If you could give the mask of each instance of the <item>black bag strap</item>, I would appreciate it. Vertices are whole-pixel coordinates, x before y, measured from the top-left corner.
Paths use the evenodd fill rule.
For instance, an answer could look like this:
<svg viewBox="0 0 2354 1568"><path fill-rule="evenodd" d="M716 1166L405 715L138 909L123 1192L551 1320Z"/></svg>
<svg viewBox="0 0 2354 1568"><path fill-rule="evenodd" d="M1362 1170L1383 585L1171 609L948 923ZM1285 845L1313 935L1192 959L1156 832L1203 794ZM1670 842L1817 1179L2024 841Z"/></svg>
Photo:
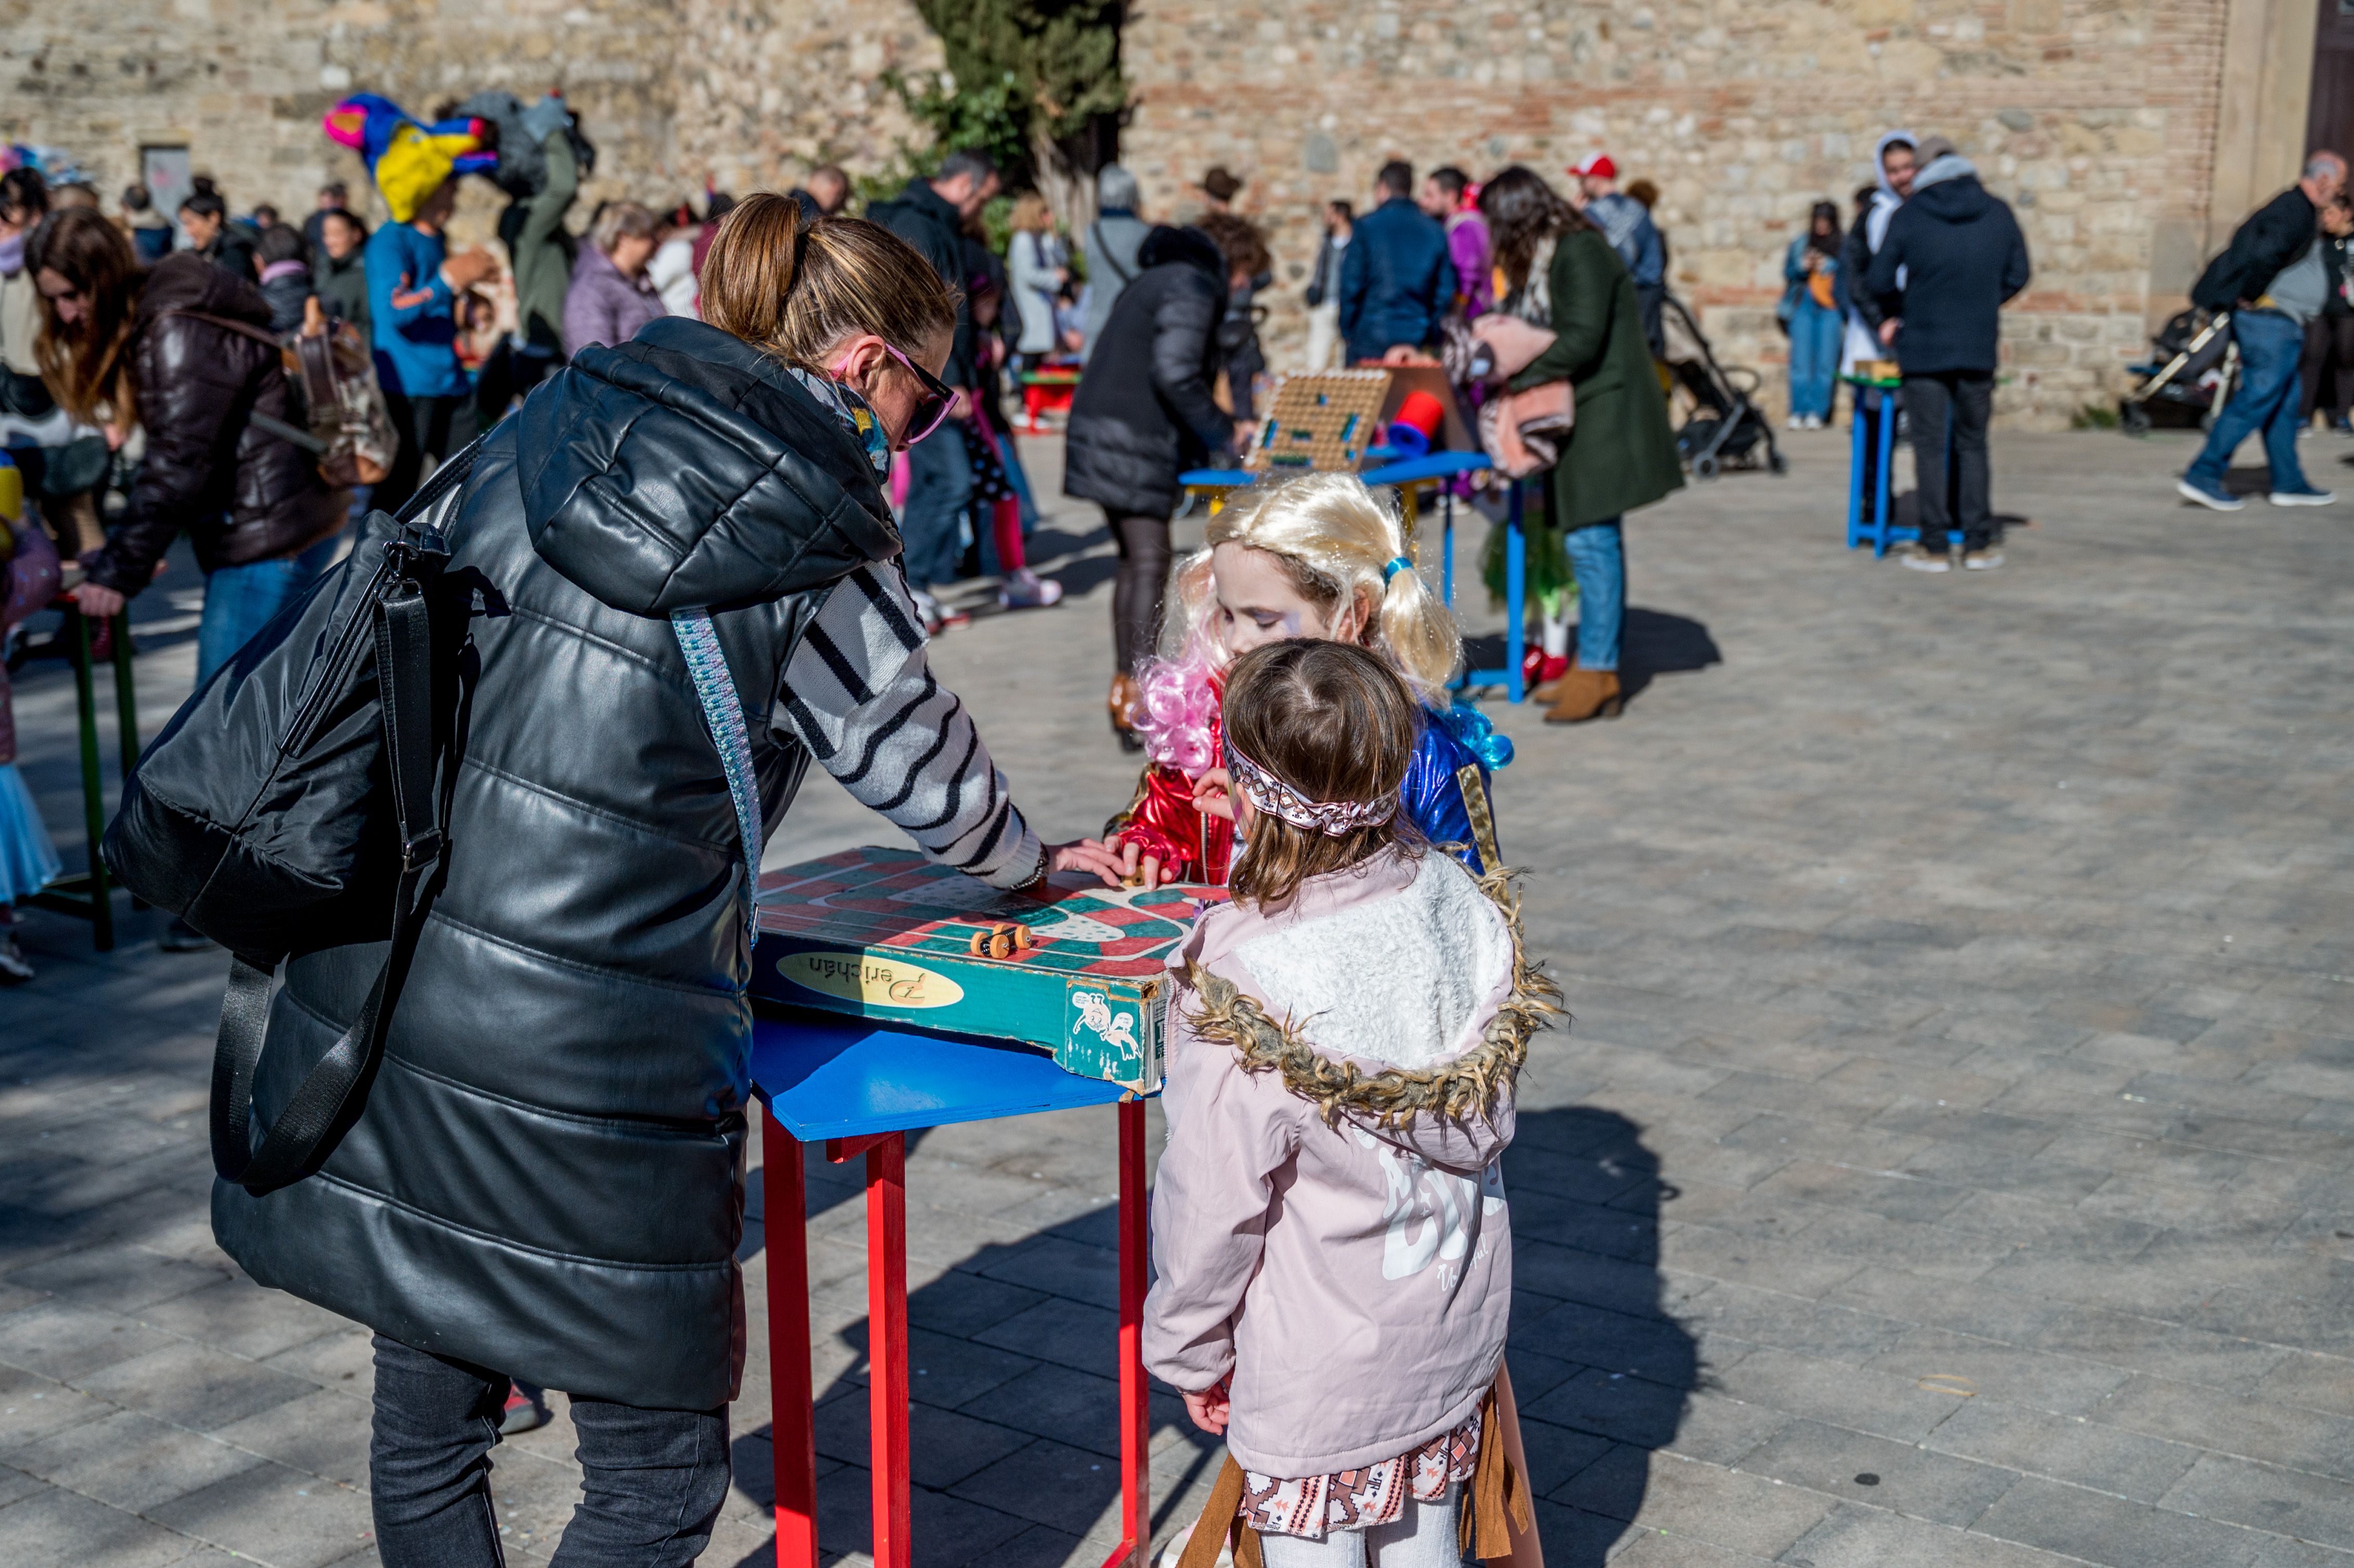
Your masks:
<svg viewBox="0 0 2354 1568"><path fill-rule="evenodd" d="M415 577L403 576L374 606L376 655L389 782L401 846L401 870L395 894L390 948L356 1019L307 1074L256 1150L250 1134L252 1080L264 1047L274 966L234 954L217 1034L211 1095L210 1135L217 1174L258 1197L301 1180L313 1171L345 1120L354 1095L373 1075L430 905L423 894L447 847L434 786L432 647L429 604ZM395 518L405 524L437 503L471 471L481 444L480 437L433 475Z"/></svg>

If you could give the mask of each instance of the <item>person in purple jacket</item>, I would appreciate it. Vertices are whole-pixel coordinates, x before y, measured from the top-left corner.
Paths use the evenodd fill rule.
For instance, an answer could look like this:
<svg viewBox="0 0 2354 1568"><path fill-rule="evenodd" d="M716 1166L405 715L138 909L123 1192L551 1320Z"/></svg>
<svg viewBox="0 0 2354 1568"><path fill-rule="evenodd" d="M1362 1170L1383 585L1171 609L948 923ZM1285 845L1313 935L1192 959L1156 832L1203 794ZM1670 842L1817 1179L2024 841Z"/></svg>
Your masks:
<svg viewBox="0 0 2354 1568"><path fill-rule="evenodd" d="M1511 1240L1499 1158L1514 1133L1514 1085L1532 1035L1556 1009L1559 989L1522 955L1518 922L1499 889L1423 841L1400 800L1418 731L1416 699L1381 654L1346 643L1301 640L1256 647L1234 664L1224 701L1225 754L1246 846L1231 873L1232 903L1210 910L1175 959L1164 1105L1168 1131L1151 1202L1155 1281L1143 1313L1146 1367L1179 1390L1196 1425L1226 1440L1228 1464L1196 1531L1254 1531L1267 1568L1453 1568L1465 1484L1513 1446L1498 1404L1511 1284Z"/></svg>
<svg viewBox="0 0 2354 1568"><path fill-rule="evenodd" d="M1476 206L1476 190L1462 169L1444 165L1430 172L1423 183L1417 203L1424 212L1440 222L1446 232L1448 252L1457 275L1458 293L1467 322L1494 308L1490 239L1487 227Z"/></svg>
<svg viewBox="0 0 2354 1568"><path fill-rule="evenodd" d="M646 275L647 264L667 234L660 218L637 203L613 203L599 214L578 257L564 305L564 349L568 357L593 344L618 345L631 341L646 323L668 313L662 298Z"/></svg>

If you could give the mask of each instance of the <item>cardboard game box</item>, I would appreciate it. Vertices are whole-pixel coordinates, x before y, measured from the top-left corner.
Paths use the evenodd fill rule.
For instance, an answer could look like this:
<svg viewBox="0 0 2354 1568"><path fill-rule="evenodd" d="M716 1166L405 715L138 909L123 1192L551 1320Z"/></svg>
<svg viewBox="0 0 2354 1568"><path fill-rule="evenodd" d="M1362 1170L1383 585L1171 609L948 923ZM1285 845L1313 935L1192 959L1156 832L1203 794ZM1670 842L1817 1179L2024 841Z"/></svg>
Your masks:
<svg viewBox="0 0 2354 1568"><path fill-rule="evenodd" d="M1224 888L1182 885L1117 891L1098 885L1050 888L1036 895L1002 893L910 851L867 846L764 874L752 993L763 1000L1021 1042L1048 1051L1065 1070L1151 1094L1161 1084L1167 959L1185 939L1199 911L1226 897Z"/></svg>

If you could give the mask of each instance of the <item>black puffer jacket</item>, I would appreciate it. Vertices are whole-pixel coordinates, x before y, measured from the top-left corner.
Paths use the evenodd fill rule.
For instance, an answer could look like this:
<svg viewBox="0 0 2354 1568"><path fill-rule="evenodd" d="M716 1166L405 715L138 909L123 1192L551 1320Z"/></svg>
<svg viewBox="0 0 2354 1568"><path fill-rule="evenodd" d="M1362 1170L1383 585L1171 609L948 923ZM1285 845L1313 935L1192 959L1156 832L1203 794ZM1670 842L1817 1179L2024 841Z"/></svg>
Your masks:
<svg viewBox="0 0 2354 1568"><path fill-rule="evenodd" d="M128 595L143 589L176 533L187 529L204 571L292 555L343 527L351 497L320 481L314 455L249 423L254 412L295 423L291 392L277 347L182 312L201 313L268 329L271 312L260 289L190 251L167 256L149 273L134 312L130 361L147 453L131 489L126 518L91 564L90 580Z"/></svg>
<svg viewBox="0 0 2354 1568"><path fill-rule="evenodd" d="M1066 433L1065 493L1123 514L1168 516L1176 509L1180 472L1232 450L1232 420L1214 402L1211 388L1220 366L1215 330L1229 304L1225 262L1215 244L1197 228L1155 228L1139 249L1140 274L1120 294L1088 360L1072 407Z"/></svg>
<svg viewBox="0 0 2354 1568"><path fill-rule="evenodd" d="M832 413L757 350L714 327L661 317L627 345L586 350L490 437L450 516L454 572L480 572L486 611L472 623L481 670L454 788L448 867L362 1114L319 1174L260 1199L217 1183L212 1213L220 1245L255 1278L366 1323L398 1340L573 1393L653 1407L706 1409L732 1398L743 1345L739 1244L750 1022L742 847L721 765L667 615L708 604L746 712L769 831L791 801L809 758L771 739L769 716L789 654L823 588L863 562L890 558L900 546L871 468ZM355 1014L383 950L376 946L322 950L290 959L255 1086L255 1119L271 1119L306 1068Z"/></svg>

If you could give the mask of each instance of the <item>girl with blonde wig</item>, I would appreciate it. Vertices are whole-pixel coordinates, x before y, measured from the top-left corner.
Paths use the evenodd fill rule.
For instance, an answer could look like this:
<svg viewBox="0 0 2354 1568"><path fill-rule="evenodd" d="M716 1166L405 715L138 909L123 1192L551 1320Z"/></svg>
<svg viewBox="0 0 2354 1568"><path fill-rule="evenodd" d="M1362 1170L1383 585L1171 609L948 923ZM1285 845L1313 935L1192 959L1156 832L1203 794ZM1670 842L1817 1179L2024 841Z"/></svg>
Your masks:
<svg viewBox="0 0 2354 1568"><path fill-rule="evenodd" d="M1414 569L1395 511L1352 474L1314 473L1251 488L1209 521L1205 546L1173 572L1163 623L1161 654L1140 671L1135 726L1150 758L1133 800L1109 824L1109 843L1147 884L1180 881L1225 883L1235 842L1219 709L1228 663L1255 646L1297 639L1351 642L1379 653L1416 696L1421 728L1403 795L1404 812L1429 842L1451 846L1473 870L1487 870L1495 855L1489 772L1510 762L1511 747L1474 707L1453 702L1447 688L1462 660L1461 640L1451 616Z"/></svg>

